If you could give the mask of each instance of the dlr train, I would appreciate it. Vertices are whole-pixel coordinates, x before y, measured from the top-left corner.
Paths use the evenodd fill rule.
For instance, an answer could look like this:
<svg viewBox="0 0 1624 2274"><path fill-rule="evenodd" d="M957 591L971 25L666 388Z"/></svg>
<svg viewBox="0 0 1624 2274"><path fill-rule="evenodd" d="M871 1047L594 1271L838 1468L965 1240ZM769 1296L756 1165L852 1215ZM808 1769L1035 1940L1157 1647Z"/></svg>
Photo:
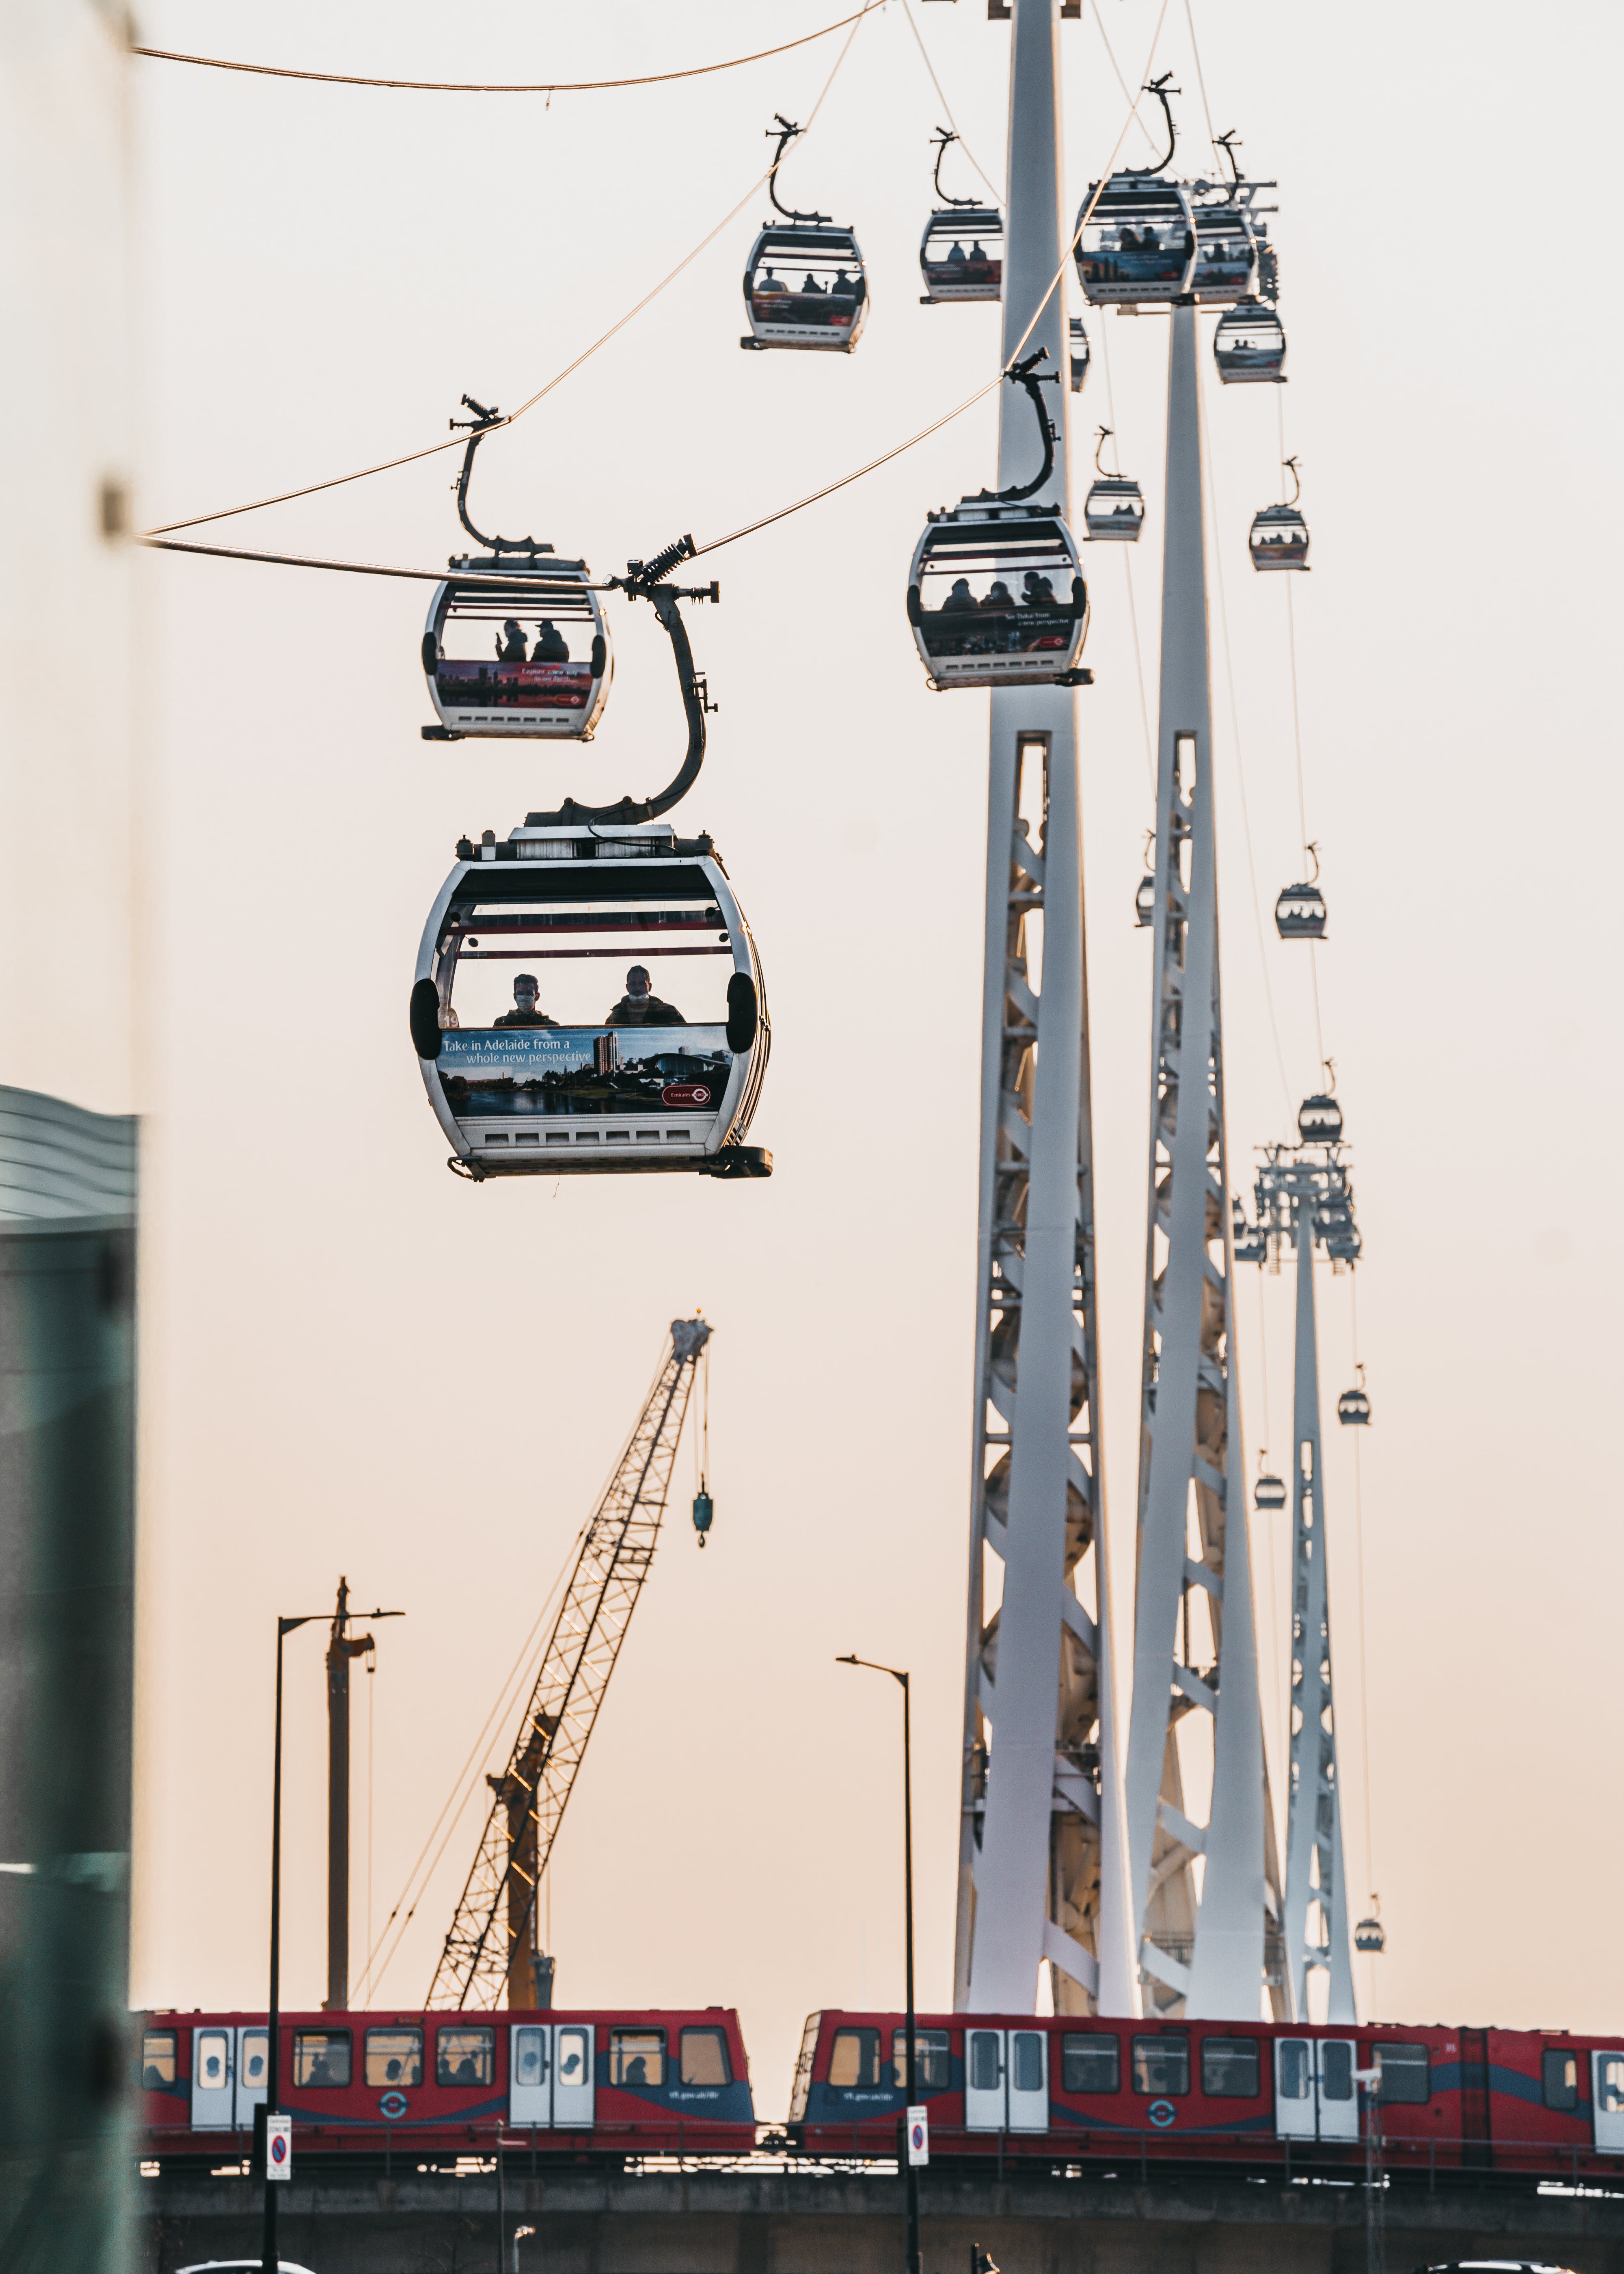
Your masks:
<svg viewBox="0 0 1624 2274"><path fill-rule="evenodd" d="M1363 2163L1375 2133L1390 2177L1489 2172L1572 2181L1618 2170L1624 2150L1624 2040L1485 2028L1373 2024L1351 2027L1097 2018L921 2014L916 2021L916 2099L928 2112L931 2162L1049 2166L1217 2165L1289 2172L1295 2163ZM906 2097L904 2016L824 2009L808 2017L794 2075L787 2131L758 2132L740 2020L731 2007L698 2010L294 2013L280 2016L278 2105L293 2117L296 2157L430 2159L525 2148L534 2158L613 2164L644 2156L739 2158L763 2147L813 2159L891 2158ZM266 2093L269 2040L264 2015L156 2013L144 2018L141 2058L145 2154L161 2159L240 2160Z"/></svg>

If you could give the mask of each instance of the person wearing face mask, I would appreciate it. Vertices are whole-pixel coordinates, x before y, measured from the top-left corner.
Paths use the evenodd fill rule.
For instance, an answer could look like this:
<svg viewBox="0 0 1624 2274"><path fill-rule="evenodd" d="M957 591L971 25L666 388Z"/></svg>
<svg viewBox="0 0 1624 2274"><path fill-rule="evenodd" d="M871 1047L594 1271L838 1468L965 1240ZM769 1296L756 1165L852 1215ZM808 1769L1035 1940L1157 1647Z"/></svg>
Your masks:
<svg viewBox="0 0 1624 2274"><path fill-rule="evenodd" d="M636 1026L674 1026L687 1023L679 1009L652 994L648 969L639 965L631 967L627 973L627 992L607 1014L606 1024L613 1027Z"/></svg>
<svg viewBox="0 0 1624 2274"><path fill-rule="evenodd" d="M515 976L514 983L515 1008L499 1016L493 1023L500 1028L522 1027L553 1027L559 1023L537 1007L538 983L533 975L521 974Z"/></svg>

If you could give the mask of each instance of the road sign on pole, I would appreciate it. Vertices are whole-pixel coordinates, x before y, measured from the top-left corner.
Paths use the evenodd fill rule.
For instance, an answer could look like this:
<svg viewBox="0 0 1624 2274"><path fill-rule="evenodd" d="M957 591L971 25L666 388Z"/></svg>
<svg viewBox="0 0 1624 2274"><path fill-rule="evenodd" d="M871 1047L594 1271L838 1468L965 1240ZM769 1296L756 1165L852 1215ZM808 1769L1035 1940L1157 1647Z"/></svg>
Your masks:
<svg viewBox="0 0 1624 2274"><path fill-rule="evenodd" d="M266 2117L266 2176L271 2181L286 2181L291 2178L291 2116L284 2113L271 2113Z"/></svg>
<svg viewBox="0 0 1624 2274"><path fill-rule="evenodd" d="M928 2113L925 2106L912 2106L906 2110L906 2129L907 2163L913 2166L926 2166L929 2161Z"/></svg>

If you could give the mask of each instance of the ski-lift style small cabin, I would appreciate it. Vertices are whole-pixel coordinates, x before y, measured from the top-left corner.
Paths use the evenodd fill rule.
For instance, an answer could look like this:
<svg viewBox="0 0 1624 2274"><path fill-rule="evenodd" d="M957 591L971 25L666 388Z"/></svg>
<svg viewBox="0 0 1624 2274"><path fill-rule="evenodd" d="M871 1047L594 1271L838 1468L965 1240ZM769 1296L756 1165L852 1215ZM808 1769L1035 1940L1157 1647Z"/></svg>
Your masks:
<svg viewBox="0 0 1624 2274"><path fill-rule="evenodd" d="M439 741L483 736L590 740L606 701L613 669L608 629L584 561L556 560L543 548L528 560L470 554L450 560L448 577L434 590L422 642L422 664L439 725L423 729L425 739Z"/></svg>
<svg viewBox="0 0 1624 2274"><path fill-rule="evenodd" d="M1004 229L1002 215L991 207L951 207L930 214L921 238L920 259L924 288L921 304L957 301L998 301L1002 294Z"/></svg>
<svg viewBox="0 0 1624 2274"><path fill-rule="evenodd" d="M1245 299L1227 309L1214 329L1214 353L1221 380L1226 384L1282 381L1287 340L1277 312L1260 299Z"/></svg>
<svg viewBox="0 0 1624 2274"><path fill-rule="evenodd" d="M868 301L866 270L853 231L827 223L785 222L766 224L757 236L744 276L744 297L751 333L740 343L746 349L778 348L846 353L855 347L867 319Z"/></svg>
<svg viewBox="0 0 1624 2274"><path fill-rule="evenodd" d="M451 1165L470 1177L663 1171L747 1178L771 1174L771 1156L744 1142L762 1087L771 1039L755 940L710 839L680 839L669 825L569 826L535 814L505 842L463 840L425 926L410 1003L410 1030L429 1103L452 1148Z"/></svg>
<svg viewBox="0 0 1624 2274"><path fill-rule="evenodd" d="M932 517L915 550L909 577L907 612L921 660L934 689L1004 685L1072 684L1087 630L1089 606L1077 543L1056 508L970 499Z"/></svg>
<svg viewBox="0 0 1624 2274"><path fill-rule="evenodd" d="M1091 540L1137 542L1145 521L1145 502L1139 483L1132 478L1097 476L1086 496L1084 516L1086 537Z"/></svg>
<svg viewBox="0 0 1624 2274"><path fill-rule="evenodd" d="M1070 388L1072 393L1081 393L1084 388L1091 359L1091 346L1082 318L1079 315L1069 318L1069 369Z"/></svg>
<svg viewBox="0 0 1624 2274"><path fill-rule="evenodd" d="M1283 888L1276 900L1274 916L1278 936L1283 940L1308 939L1317 940L1324 937L1327 916L1326 902L1317 882L1304 882Z"/></svg>
<svg viewBox="0 0 1624 2274"><path fill-rule="evenodd" d="M1193 205L1193 220L1196 239L1196 260L1192 288L1198 306L1228 305L1250 297L1255 291L1259 251L1252 222L1244 207L1227 197L1220 201Z"/></svg>
<svg viewBox="0 0 1624 2274"><path fill-rule="evenodd" d="M1308 570L1309 535L1307 523L1296 505L1273 505L1259 510L1252 522L1248 542L1249 553L1254 569L1263 572L1280 570Z"/></svg>
<svg viewBox="0 0 1624 2274"><path fill-rule="evenodd" d="M1196 263L1197 242L1192 208L1183 184L1154 174L1128 171L1114 175L1101 192L1077 245L1075 257L1079 278L1089 303L1101 305L1157 304L1176 301L1190 292Z"/></svg>

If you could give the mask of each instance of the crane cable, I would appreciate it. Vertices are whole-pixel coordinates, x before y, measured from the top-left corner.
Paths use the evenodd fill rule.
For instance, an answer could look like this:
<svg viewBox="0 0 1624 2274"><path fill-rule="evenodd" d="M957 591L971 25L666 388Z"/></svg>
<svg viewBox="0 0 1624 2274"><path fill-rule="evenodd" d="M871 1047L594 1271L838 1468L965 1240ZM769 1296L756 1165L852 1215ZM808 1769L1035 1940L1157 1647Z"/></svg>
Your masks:
<svg viewBox="0 0 1624 2274"><path fill-rule="evenodd" d="M143 57L241 73L326 84L405 91L494 94L542 94L610 90L667 83L714 74L775 56L823 39L883 4L885 0L868 0L855 13L801 37L756 53L683 70L631 78L590 81L511 84L429 82L341 74L249 63L132 45L130 53Z"/></svg>
<svg viewBox="0 0 1624 2274"><path fill-rule="evenodd" d="M785 154L781 154L727 213L688 254L612 327L515 410L501 418L490 432L513 425L569 378L642 312L703 253L774 177ZM443 441L349 473L226 508L163 524L141 533L139 541L148 544L177 531L318 493L465 446L465 437L458 433ZM869 0L869 5L847 19L852 27L801 132L809 133L868 11L884 0ZM280 561L283 556L229 553L222 548L222 555ZM346 565L299 561L289 565ZM413 573L364 570L358 573Z"/></svg>

